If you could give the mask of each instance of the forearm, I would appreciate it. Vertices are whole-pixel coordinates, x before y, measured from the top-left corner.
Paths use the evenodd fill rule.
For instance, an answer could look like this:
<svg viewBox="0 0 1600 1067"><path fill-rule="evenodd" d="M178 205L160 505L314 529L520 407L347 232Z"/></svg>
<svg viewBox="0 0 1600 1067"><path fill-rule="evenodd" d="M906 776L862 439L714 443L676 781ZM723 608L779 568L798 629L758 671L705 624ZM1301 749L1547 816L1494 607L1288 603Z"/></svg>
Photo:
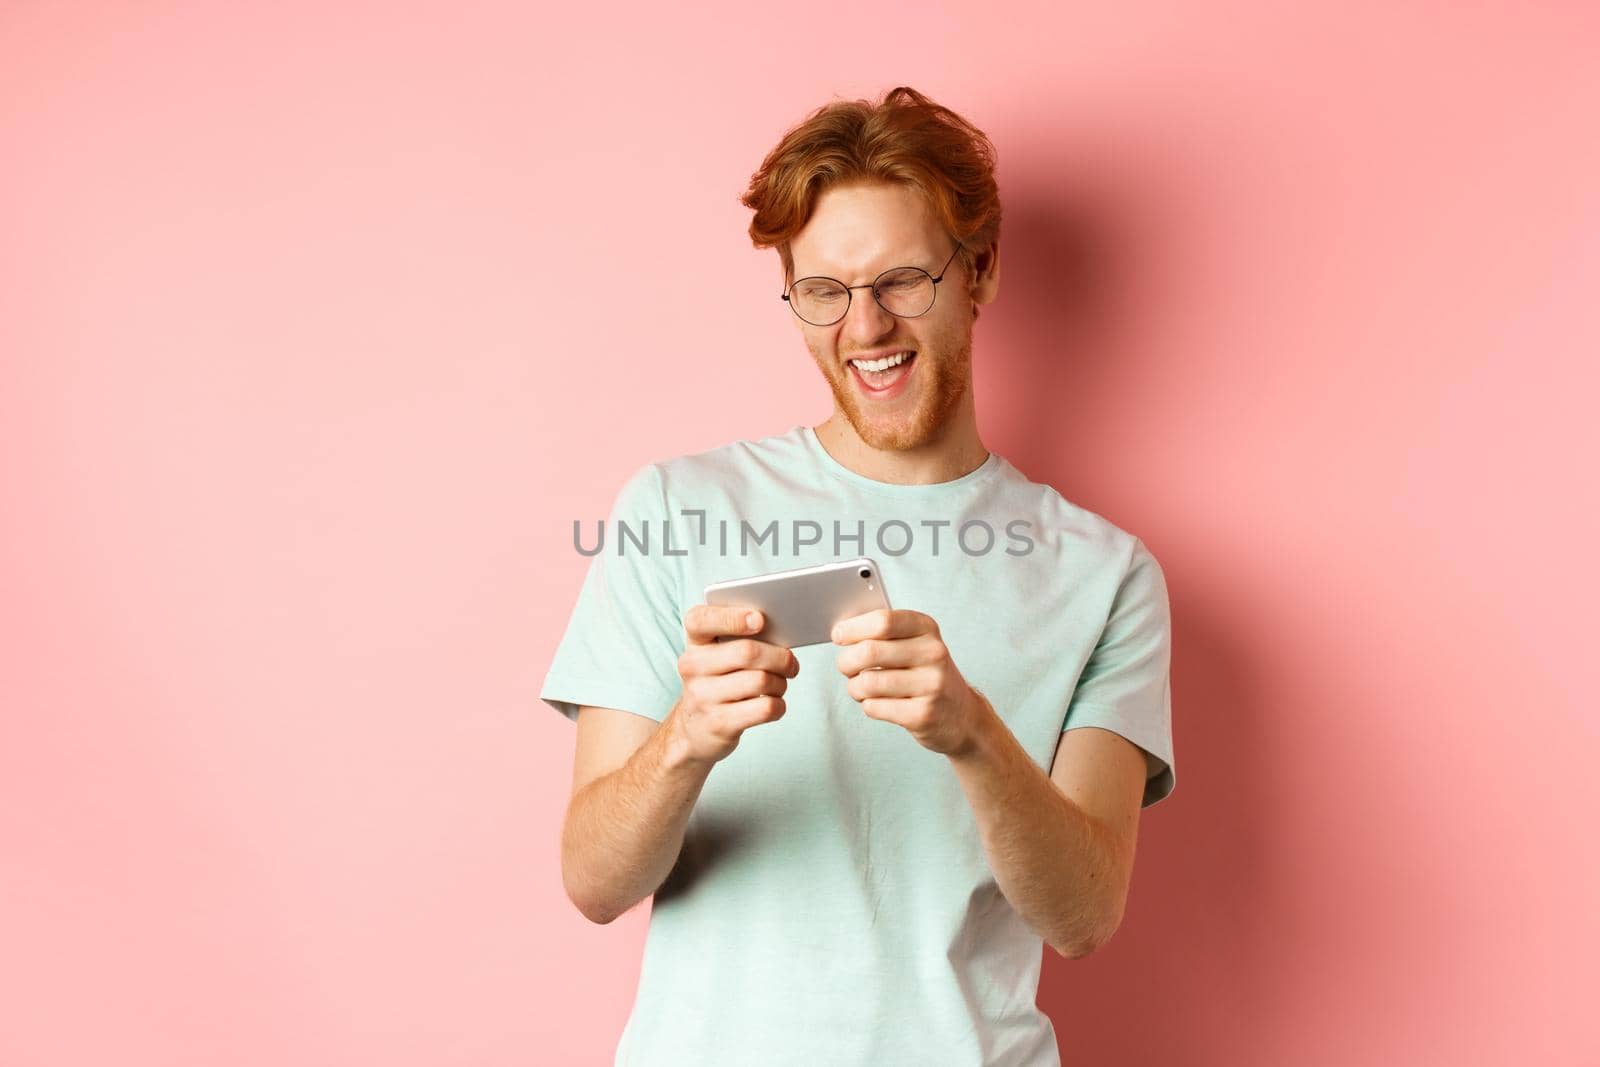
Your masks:
<svg viewBox="0 0 1600 1067"><path fill-rule="evenodd" d="M582 913L596 923L608 923L657 890L670 871L681 849L688 819L713 764L691 760L676 728L677 708L622 767L589 783L571 799L562 833L562 867L565 890Z"/></svg>
<svg viewBox="0 0 1600 1067"><path fill-rule="evenodd" d="M1118 859L1113 840L1104 828L1069 799L1032 760L985 699L986 710L969 748L948 756L974 812L983 845L1000 890L1027 924L1063 956L1075 957L1087 954L1108 940L1120 922L1123 901L1115 889Z"/></svg>

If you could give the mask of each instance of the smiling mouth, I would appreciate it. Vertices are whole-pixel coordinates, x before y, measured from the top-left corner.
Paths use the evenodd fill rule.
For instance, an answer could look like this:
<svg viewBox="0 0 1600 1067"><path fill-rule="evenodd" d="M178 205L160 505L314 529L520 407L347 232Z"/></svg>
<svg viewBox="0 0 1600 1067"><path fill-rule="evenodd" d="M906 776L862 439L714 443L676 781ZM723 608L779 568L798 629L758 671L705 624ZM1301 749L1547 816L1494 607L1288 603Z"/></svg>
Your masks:
<svg viewBox="0 0 1600 1067"><path fill-rule="evenodd" d="M884 398L898 392L898 387L912 374L917 354L916 350L909 350L903 358L898 355L886 359L864 361L853 359L846 361L857 381L869 396L878 396Z"/></svg>

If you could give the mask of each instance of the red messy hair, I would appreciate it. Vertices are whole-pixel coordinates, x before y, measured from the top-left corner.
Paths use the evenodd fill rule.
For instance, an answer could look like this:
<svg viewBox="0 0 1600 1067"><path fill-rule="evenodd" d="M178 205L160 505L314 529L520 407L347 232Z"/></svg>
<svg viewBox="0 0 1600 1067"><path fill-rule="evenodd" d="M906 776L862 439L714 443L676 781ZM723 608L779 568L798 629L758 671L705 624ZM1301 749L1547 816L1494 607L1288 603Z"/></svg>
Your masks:
<svg viewBox="0 0 1600 1067"><path fill-rule="evenodd" d="M868 100L838 101L821 107L787 133L769 153L739 201L755 212L748 231L755 248L778 248L786 280L792 280L791 240L807 225L820 195L831 186L858 181L898 182L919 189L952 238L962 243L960 258L971 274L975 256L999 240L1001 208L995 176L996 151L986 135L964 118L912 88L901 86L888 91L877 105Z"/></svg>

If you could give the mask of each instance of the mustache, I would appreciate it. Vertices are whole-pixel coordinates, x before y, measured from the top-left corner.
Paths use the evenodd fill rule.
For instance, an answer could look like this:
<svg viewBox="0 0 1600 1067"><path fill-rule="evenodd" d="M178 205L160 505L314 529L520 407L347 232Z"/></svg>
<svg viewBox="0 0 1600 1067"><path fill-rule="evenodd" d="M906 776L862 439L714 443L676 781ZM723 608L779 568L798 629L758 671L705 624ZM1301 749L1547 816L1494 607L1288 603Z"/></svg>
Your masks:
<svg viewBox="0 0 1600 1067"><path fill-rule="evenodd" d="M917 355L922 354L922 350L917 346L905 345L885 345L881 346L875 346L879 349L888 348L892 350L898 350L903 349ZM853 359L858 357L863 353L859 352L852 353L842 353L840 357L843 360Z"/></svg>

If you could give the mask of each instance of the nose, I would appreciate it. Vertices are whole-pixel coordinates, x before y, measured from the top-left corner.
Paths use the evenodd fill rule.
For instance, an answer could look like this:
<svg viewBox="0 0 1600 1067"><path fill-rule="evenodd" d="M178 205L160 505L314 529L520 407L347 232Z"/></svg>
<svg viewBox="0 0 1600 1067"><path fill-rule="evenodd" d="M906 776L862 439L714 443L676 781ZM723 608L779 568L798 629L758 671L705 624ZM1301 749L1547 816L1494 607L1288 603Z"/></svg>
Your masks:
<svg viewBox="0 0 1600 1067"><path fill-rule="evenodd" d="M895 317L884 309L874 297L870 289L862 289L852 293L851 302L841 326L842 335L851 342L853 347L866 348L895 330Z"/></svg>

